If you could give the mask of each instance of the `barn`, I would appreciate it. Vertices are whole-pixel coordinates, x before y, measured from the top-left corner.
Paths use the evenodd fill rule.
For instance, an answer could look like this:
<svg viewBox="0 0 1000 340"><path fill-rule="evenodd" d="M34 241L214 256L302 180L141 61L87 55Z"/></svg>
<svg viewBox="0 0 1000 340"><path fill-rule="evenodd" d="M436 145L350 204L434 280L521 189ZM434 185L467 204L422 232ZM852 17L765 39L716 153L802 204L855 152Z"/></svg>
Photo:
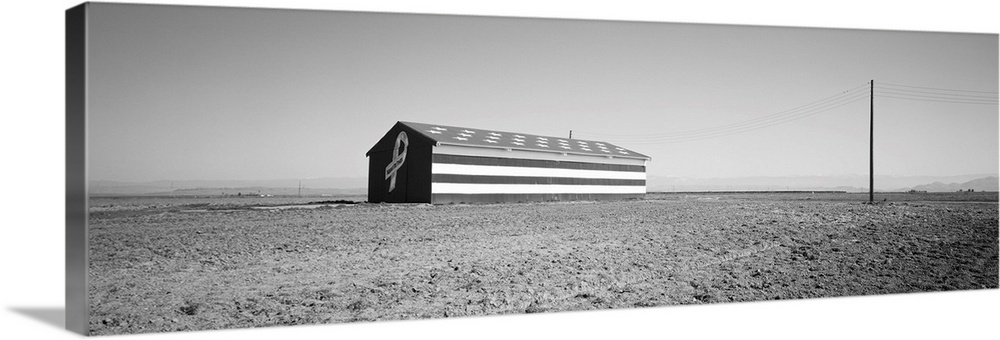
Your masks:
<svg viewBox="0 0 1000 340"><path fill-rule="evenodd" d="M408 122L397 122L366 154L369 160L368 202L417 203L507 202L573 200L606 200L644 197L646 190L646 166L651 157L605 142L471 128Z"/></svg>

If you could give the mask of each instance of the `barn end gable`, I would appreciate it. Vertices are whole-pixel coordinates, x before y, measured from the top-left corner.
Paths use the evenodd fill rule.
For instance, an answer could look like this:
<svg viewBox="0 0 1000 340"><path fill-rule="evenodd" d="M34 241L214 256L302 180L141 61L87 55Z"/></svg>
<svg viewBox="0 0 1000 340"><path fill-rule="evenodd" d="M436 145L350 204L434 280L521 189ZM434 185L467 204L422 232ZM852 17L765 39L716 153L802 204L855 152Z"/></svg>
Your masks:
<svg viewBox="0 0 1000 340"><path fill-rule="evenodd" d="M408 139L414 139L415 144L424 145L428 145L432 146L436 144L436 140L430 137L425 133L412 127L408 126L403 122L397 122L377 141L365 154L366 157L376 151L383 151L388 148L395 148L395 141L400 131L406 131Z"/></svg>
<svg viewBox="0 0 1000 340"><path fill-rule="evenodd" d="M398 122L365 154L369 159L368 190L368 201L373 203L384 202L400 203L405 202L416 202L431 203L431 187L430 183L431 171L431 157L435 141L419 131Z"/></svg>

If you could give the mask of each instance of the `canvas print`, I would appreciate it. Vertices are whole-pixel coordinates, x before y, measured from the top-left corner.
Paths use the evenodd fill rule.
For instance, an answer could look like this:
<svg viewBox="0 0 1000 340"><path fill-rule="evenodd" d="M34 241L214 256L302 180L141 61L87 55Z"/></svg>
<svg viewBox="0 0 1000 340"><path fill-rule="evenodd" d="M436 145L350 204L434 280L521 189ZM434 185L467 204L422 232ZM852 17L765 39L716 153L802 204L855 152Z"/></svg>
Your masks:
<svg viewBox="0 0 1000 340"><path fill-rule="evenodd" d="M998 34L947 33L207 7L88 3L67 11L67 122L68 162L84 171L68 175L67 219L79 210L84 225L67 224L68 236L81 239L66 260L85 262L67 288L68 312L84 311L79 321L67 316L67 326L85 334L102 335L615 309L998 288Z"/></svg>

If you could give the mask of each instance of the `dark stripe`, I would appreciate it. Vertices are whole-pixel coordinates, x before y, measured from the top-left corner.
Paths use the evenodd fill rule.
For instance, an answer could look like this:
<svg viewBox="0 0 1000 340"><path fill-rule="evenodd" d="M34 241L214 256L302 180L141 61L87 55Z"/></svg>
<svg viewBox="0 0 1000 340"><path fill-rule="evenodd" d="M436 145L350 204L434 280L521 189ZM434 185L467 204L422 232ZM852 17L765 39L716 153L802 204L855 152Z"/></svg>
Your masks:
<svg viewBox="0 0 1000 340"><path fill-rule="evenodd" d="M607 200L643 199L646 194L432 194L432 203L436 204L459 203L488 203L511 202L535 202L558 201L575 201L586 200L590 201Z"/></svg>
<svg viewBox="0 0 1000 340"><path fill-rule="evenodd" d="M591 170L634 172L645 172L645 166L578 162L570 161L544 160L490 157L476 156L471 156L440 154L434 154L432 158L434 163L473 165L502 166L527 167Z"/></svg>
<svg viewBox="0 0 1000 340"><path fill-rule="evenodd" d="M621 186L644 186L646 181L642 180L614 179L567 178L561 177L528 177L506 176L489 176L469 175L447 174L432 174L432 182L443 183L464 183L487 184L555 184L578 185L598 185Z"/></svg>

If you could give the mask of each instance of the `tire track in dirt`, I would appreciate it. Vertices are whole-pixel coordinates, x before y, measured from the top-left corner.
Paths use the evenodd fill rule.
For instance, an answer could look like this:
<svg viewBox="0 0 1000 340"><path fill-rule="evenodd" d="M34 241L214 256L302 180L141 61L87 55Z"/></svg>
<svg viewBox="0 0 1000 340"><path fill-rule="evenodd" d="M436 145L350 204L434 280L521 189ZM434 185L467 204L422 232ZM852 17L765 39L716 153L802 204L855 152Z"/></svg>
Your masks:
<svg viewBox="0 0 1000 340"><path fill-rule="evenodd" d="M776 243L765 242L758 246L753 246L742 250L734 251L728 251L727 254L723 255L716 259L706 261L695 266L697 267L705 267L717 265L725 262L752 256L758 253L764 252L776 247L781 246L780 244Z"/></svg>

